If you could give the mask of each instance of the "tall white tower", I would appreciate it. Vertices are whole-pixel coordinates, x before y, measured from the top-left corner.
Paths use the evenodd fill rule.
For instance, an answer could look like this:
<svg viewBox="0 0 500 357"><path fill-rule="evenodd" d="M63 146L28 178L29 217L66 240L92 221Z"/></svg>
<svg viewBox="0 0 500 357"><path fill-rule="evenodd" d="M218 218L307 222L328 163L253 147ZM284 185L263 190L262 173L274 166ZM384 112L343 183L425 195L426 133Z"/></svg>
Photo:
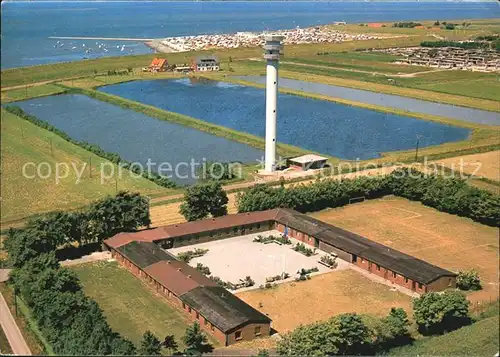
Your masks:
<svg viewBox="0 0 500 357"><path fill-rule="evenodd" d="M264 53L264 57L267 61L266 72L266 129L265 162L265 172L271 172L275 171L276 163L276 130L277 106L278 84L278 70L280 54L283 47L281 43L284 37L276 35L266 35L265 38Z"/></svg>

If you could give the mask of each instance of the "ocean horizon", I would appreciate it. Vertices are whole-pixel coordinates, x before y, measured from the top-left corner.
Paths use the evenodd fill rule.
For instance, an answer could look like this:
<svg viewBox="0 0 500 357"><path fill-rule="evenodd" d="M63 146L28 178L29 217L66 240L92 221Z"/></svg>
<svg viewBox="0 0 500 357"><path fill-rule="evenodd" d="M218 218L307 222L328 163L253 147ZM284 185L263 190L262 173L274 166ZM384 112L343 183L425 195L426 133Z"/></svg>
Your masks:
<svg viewBox="0 0 500 357"><path fill-rule="evenodd" d="M432 1L418 2L362 1L274 1L270 2L256 1L193 1L189 2L171 1L137 2L109 1L103 2L74 0L65 2L43 1L32 2L24 1L12 1L2 2L1 23L2 35L1 48L2 52L1 65L3 69L111 56L152 53L151 49L140 42L76 40L59 41L48 37L54 36L83 37L109 37L156 38L208 34L233 33L239 31L257 31L286 29L326 24L336 21L344 21L351 23L394 21L443 20L475 19L500 17L500 8L497 2L442 2Z"/></svg>

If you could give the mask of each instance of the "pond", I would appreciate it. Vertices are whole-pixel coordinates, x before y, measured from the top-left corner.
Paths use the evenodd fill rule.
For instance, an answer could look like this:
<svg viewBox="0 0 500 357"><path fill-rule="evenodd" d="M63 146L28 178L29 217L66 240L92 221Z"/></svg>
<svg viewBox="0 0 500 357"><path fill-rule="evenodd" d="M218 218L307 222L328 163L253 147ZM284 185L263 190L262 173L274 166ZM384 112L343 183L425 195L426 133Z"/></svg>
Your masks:
<svg viewBox="0 0 500 357"><path fill-rule="evenodd" d="M165 163L162 169L167 170L170 164L173 174L178 167L178 174L173 177L174 181L184 184L195 182L191 174L191 159L200 164L204 161L240 161L246 163L255 162L263 156L263 152L250 146L210 134L191 128L150 117L143 114L81 95L59 95L12 103L22 108L26 112L48 122L58 128L66 132L72 138L99 145L106 151L118 153L123 159L145 165L149 160L156 165L151 164L152 170L156 171L161 163Z"/></svg>
<svg viewBox="0 0 500 357"><path fill-rule="evenodd" d="M291 95L279 94L277 141L348 160L377 158L383 152L411 149L415 148L417 135L421 135L420 146L428 146L466 139L470 133L468 129L457 127L330 102ZM221 82L183 78L175 80L142 80L101 87L101 91L171 111L176 112L237 130L265 137L265 93L263 89Z"/></svg>
<svg viewBox="0 0 500 357"><path fill-rule="evenodd" d="M279 78L279 87L314 93L339 98L371 104L395 108L407 111L445 117L453 118L473 123L482 124L500 125L500 113L445 104L380 93L325 84L309 82L284 78ZM261 84L265 84L265 77L261 76L237 76L236 78Z"/></svg>

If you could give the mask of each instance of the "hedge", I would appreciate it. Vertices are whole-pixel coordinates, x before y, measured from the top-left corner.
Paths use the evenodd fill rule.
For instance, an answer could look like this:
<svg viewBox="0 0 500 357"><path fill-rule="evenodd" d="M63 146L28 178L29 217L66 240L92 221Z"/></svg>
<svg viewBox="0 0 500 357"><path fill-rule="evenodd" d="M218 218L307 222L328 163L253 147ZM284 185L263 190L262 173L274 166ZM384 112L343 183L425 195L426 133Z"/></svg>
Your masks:
<svg viewBox="0 0 500 357"><path fill-rule="evenodd" d="M280 207L294 209L300 212L308 212L321 210L327 208L343 206L349 203L349 199L363 196L367 199L377 198L391 194L417 201L441 211L470 218L477 222L496 227L500 225L500 196L484 190L468 185L466 181L456 178L446 178L436 175L426 175L416 170L404 168L393 171L390 175L381 177L361 177L349 180L323 180L307 185L301 184L287 188L282 186L277 188L261 185L257 185L245 192L238 195L237 203L239 212L258 211Z"/></svg>
<svg viewBox="0 0 500 357"><path fill-rule="evenodd" d="M119 154L111 152L107 152L97 145L89 143L85 141L79 141L72 138L65 132L43 120L38 119L36 116L30 115L25 112L18 106L5 106L4 109L13 114L23 119L28 121L37 126L54 133L63 139L88 151L93 153L98 156L110 161L143 177L163 187L170 188L178 187L175 182L154 172L146 172L140 169L138 166L132 165L132 163L121 158Z"/></svg>

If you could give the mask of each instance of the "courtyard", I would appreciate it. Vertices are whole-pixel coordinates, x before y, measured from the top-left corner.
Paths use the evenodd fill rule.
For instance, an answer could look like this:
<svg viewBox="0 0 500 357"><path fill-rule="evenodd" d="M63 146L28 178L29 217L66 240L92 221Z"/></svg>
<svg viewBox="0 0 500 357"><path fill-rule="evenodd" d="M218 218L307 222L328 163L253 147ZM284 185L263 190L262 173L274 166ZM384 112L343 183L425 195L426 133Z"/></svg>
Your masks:
<svg viewBox="0 0 500 357"><path fill-rule="evenodd" d="M271 235L280 236L280 232L274 230L203 243L177 248L169 249L170 253L177 255L182 252L198 249L208 249L207 253L200 257L193 258L189 263L193 267L200 263L209 268L212 276L216 276L227 282L235 283L249 275L256 283L252 288L256 288L266 284L266 278L288 273L290 278L278 282L293 281L301 269L319 269L313 275L331 272L333 270L319 263L321 257L328 254L319 250L313 255L309 257L299 252L295 252L292 248L298 241L291 239L292 244L265 243L254 242L253 239L260 235L266 237ZM349 263L337 258L338 267L334 270L342 270L349 268Z"/></svg>

